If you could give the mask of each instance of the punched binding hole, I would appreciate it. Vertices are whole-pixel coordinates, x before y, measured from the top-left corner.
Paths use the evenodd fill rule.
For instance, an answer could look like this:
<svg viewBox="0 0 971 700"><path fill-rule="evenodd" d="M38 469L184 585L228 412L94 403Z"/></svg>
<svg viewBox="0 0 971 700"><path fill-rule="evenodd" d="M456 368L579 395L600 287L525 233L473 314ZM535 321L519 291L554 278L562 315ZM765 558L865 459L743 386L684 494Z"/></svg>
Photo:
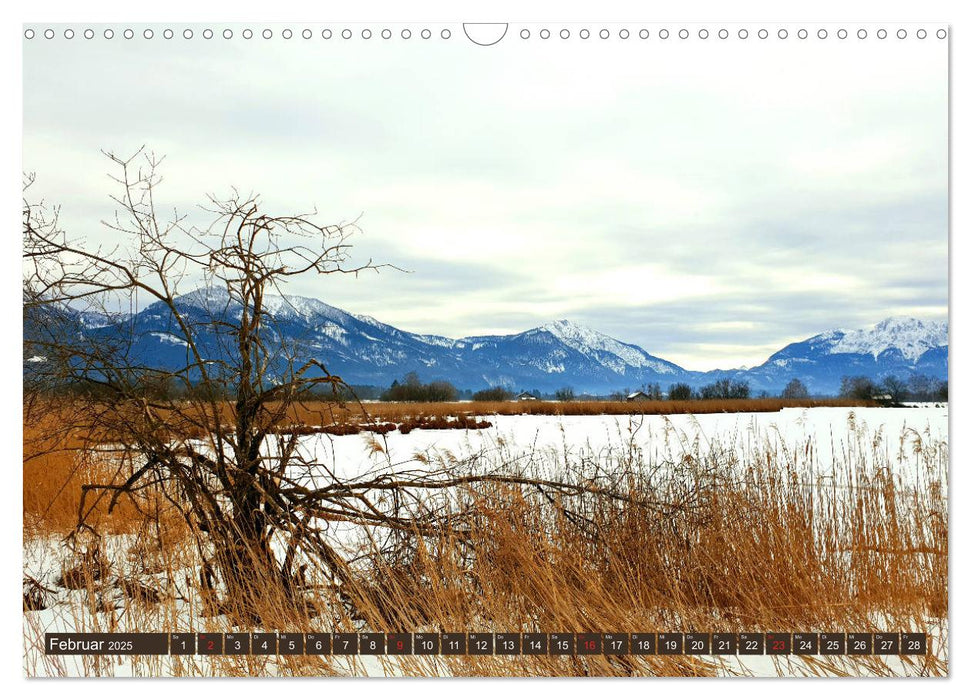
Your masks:
<svg viewBox="0 0 971 700"><path fill-rule="evenodd" d="M479 46L491 46L496 44L504 38L508 30L508 23L462 23L463 31L468 39ZM529 29L522 29L519 36L523 39L528 39L530 35ZM442 39L447 39L451 36L451 32L447 29L443 29L441 33Z"/></svg>

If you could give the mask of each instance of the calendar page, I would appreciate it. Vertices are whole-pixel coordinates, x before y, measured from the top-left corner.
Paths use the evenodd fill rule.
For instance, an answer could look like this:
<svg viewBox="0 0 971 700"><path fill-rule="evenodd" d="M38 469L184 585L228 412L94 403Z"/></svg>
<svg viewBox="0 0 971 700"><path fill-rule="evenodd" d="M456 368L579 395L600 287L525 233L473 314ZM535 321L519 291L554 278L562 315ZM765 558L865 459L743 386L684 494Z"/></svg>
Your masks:
<svg viewBox="0 0 971 700"><path fill-rule="evenodd" d="M949 26L941 22L337 22L29 23L22 26L23 84L23 673L29 677L217 677L948 676Z"/></svg>

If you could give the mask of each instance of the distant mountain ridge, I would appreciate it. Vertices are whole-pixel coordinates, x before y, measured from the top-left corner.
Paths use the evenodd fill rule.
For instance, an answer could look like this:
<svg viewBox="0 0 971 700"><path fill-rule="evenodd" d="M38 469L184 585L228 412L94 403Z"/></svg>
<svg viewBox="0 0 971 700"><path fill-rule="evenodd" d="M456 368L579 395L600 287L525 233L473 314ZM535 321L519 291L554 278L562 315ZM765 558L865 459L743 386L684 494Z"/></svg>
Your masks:
<svg viewBox="0 0 971 700"><path fill-rule="evenodd" d="M829 393L838 392L840 379L844 376L860 375L878 379L893 375L903 378L916 374L925 374L935 379L946 380L948 375L948 322L921 321L913 318L890 317L868 328L853 330L831 330L789 345L770 356L765 363L748 371L751 383L775 386L785 377L804 379L811 390Z"/></svg>
<svg viewBox="0 0 971 700"><path fill-rule="evenodd" d="M925 322L911 318L889 318L868 329L845 331L836 331L814 337L823 343L826 339L835 341L830 348L830 354L870 354L877 358L883 353L889 350L898 350L907 360L916 361L926 352L931 349L948 345L948 325L943 322Z"/></svg>
<svg viewBox="0 0 971 700"><path fill-rule="evenodd" d="M696 387L725 377L749 382L753 391L777 392L793 378L800 378L814 394L835 394L844 375L863 375L877 379L893 374L905 379L916 372L946 381L948 368L948 323L891 317L867 329L827 331L784 347L755 368L693 372L633 345L563 319L515 334L474 336L456 339L406 332L368 316L353 314L316 299L296 296L266 296L263 303L271 314L270 341L290 346L300 358L316 358L350 384L386 386L413 370L424 380L441 379L467 390L500 385L516 390L525 388L549 391L568 386L579 392L605 394L657 382L665 391L672 382L684 382ZM167 307L158 302L119 321L86 313L81 321L86 333L112 337L132 334L131 356L149 366L174 368L186 365L186 344ZM200 289L176 298L176 304L190 320L237 318L242 308L222 290ZM208 326L200 326L200 343L208 359L222 359L232 349Z"/></svg>

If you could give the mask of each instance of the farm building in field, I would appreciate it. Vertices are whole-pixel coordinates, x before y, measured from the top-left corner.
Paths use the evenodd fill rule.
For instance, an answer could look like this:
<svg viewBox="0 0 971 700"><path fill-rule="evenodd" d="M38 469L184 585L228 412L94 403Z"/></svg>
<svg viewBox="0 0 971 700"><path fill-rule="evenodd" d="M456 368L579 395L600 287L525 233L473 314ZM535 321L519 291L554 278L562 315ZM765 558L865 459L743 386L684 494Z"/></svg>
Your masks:
<svg viewBox="0 0 971 700"><path fill-rule="evenodd" d="M877 394L873 396L873 400L882 405L888 406L893 403L893 397L889 394Z"/></svg>
<svg viewBox="0 0 971 700"><path fill-rule="evenodd" d="M627 401L655 401L665 399L669 396L666 392L660 392L656 390L649 390L649 392L639 390L627 395L625 399Z"/></svg>
<svg viewBox="0 0 971 700"><path fill-rule="evenodd" d="M516 396L516 401L533 401L538 400L538 397L528 392L522 392Z"/></svg>

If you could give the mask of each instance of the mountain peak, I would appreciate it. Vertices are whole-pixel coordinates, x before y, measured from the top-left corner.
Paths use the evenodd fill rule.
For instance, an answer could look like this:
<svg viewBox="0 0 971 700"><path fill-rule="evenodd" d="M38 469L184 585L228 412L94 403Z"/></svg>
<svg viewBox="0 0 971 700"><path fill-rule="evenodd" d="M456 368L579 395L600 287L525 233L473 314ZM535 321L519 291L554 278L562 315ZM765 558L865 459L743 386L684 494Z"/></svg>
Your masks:
<svg viewBox="0 0 971 700"><path fill-rule="evenodd" d="M888 349L898 349L907 360L915 361L929 349L948 345L948 325L946 321L924 321L910 317L889 317L870 327L856 330L843 331L842 337L836 338L828 354L869 354L876 358Z"/></svg>
<svg viewBox="0 0 971 700"><path fill-rule="evenodd" d="M336 320L350 315L341 310L315 298L292 295L267 294L263 295L263 307L265 311L277 318L300 318L307 321L318 320ZM235 308L241 305L225 288L202 287L177 297L177 301L183 304L193 305L212 311L218 311L231 307Z"/></svg>
<svg viewBox="0 0 971 700"><path fill-rule="evenodd" d="M917 329L932 330L936 327L941 325L941 322L924 321L913 317L903 316L891 316L873 325L874 329L889 331L897 331L911 329Z"/></svg>
<svg viewBox="0 0 971 700"><path fill-rule="evenodd" d="M552 333L555 335L573 333L582 331L592 333L598 333L598 332L566 319L561 319L550 322L539 327L538 329Z"/></svg>
<svg viewBox="0 0 971 700"><path fill-rule="evenodd" d="M535 330L549 333L577 350L581 347L599 349L607 342L619 344L619 342L600 332L590 328L565 319L561 319L542 325Z"/></svg>
<svg viewBox="0 0 971 700"><path fill-rule="evenodd" d="M175 302L194 305L204 308L208 308L215 303L226 304L230 301L230 296L226 289L219 287L203 286L181 295L175 298Z"/></svg>
<svg viewBox="0 0 971 700"><path fill-rule="evenodd" d="M308 321L319 317L332 318L338 315L350 315L345 312L318 299L293 295L264 295L263 300L264 309L275 316L285 318L297 316Z"/></svg>
<svg viewBox="0 0 971 700"><path fill-rule="evenodd" d="M647 368L663 374L671 373L682 369L675 365L652 356L639 347L621 342L601 332L565 319L560 319L541 326L535 330L551 334L565 345L588 357L594 357L618 373L626 373L626 367Z"/></svg>

